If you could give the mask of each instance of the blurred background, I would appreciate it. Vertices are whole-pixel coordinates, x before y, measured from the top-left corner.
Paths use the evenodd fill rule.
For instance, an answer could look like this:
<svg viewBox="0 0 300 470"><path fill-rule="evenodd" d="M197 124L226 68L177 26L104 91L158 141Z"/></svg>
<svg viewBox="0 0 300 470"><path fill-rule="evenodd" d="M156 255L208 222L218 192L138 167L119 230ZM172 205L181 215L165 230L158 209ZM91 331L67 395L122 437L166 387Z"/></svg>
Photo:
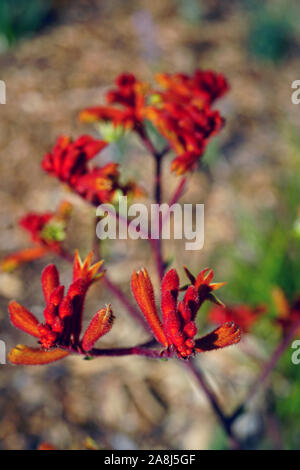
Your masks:
<svg viewBox="0 0 300 470"><path fill-rule="evenodd" d="M83 256L91 250L93 236L92 209L41 171L40 160L59 134L97 133L91 127L77 123L78 110L99 103L117 75L124 71L132 72L142 79L152 81L156 71L193 73L197 67L214 69L228 78L232 90L217 106L227 120L224 130L209 146L200 169L191 176L181 202L205 203L205 247L199 252L184 251L184 242L164 242L164 255L182 274L185 263L195 274L208 265L214 269L216 280L228 282L218 295L227 304L267 305L267 312L238 346L198 357L197 361L226 412L230 413L243 401L250 386L280 340L280 332L274 321L276 314L271 295L274 288L280 286L291 301L300 289L300 200L299 156L300 150L300 110L291 101L291 83L299 78L300 6L296 0L234 0L227 2L212 0L62 0L0 0L0 79L6 82L8 103L0 106L0 257L28 245L28 238L17 226L18 219L27 212L54 210L62 196L74 203L75 208L68 234L68 246L71 252L78 246ZM73 357L49 366L31 367L0 366L0 449L35 449L44 440L61 449L82 449L88 437L105 449L228 449L228 442L204 395L178 361L161 362L138 358L104 358L88 361ZM300 448L300 367L291 363L291 349L287 349L266 385L249 404L247 411L236 423L236 432L246 448ZM39 274L48 261L57 263L66 284L70 282L71 268L66 262L49 257L24 266L12 273L0 273L0 337L10 348L19 343L28 343L28 337L8 324L7 302L14 297L39 316L44 309ZM103 251L110 276L130 296L129 282L132 270L145 265L156 279L151 253L146 241L106 242ZM86 308L88 318L105 302L111 302L117 318L115 329L101 342L102 346L136 344L148 338L100 282L91 289ZM153 162L135 138L127 138L109 147L102 159L120 161L125 178L135 178L152 195ZM179 180L168 171L172 155L165 159L163 197L166 202ZM205 307L198 316L202 332L211 330Z"/></svg>

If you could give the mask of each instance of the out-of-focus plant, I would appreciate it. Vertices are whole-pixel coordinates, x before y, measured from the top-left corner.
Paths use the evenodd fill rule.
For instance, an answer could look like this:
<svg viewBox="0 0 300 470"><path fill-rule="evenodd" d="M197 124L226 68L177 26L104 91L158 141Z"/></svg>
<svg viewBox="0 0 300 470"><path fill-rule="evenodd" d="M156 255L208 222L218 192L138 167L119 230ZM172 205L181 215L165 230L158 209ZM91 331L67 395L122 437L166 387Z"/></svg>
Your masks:
<svg viewBox="0 0 300 470"><path fill-rule="evenodd" d="M0 37L2 37L2 43L5 48L5 45L10 46L20 39L36 33L53 18L52 0L1 0L0 5Z"/></svg>
<svg viewBox="0 0 300 470"><path fill-rule="evenodd" d="M289 327L285 328L286 322L290 322L294 317L298 322L299 308L296 301L299 297L300 259L299 254L300 246L299 231L299 206L300 184L299 177L300 165L299 161L300 141L297 129L287 123L278 129L286 143L285 164L278 166L278 173L274 171L273 189L276 193L277 205L271 210L263 209L253 215L241 204L237 203L236 216L237 233L235 242L216 247L211 258L211 263L218 265L218 260L228 268L227 286L223 298L226 303L226 308L214 307L208 311L208 319L213 320L234 320L244 329L249 331L265 342L267 350L273 344L275 357L280 360L277 368L278 374L275 388L278 393L269 388L268 402L281 424L282 439L290 449L297 447L297 422L295 418L299 413L299 367L291 362L291 349L276 348L279 338L286 338L285 345L290 346L293 338L300 334L296 327L292 335L288 334ZM257 316L255 322L253 313L259 304L267 306L266 314ZM238 321L238 317L247 305L241 321ZM247 314L248 306L252 307L251 314Z"/></svg>
<svg viewBox="0 0 300 470"><path fill-rule="evenodd" d="M249 8L250 26L248 37L248 46L250 54L259 60L275 63L285 58L290 50L293 40L293 35L295 31L293 20L286 7L286 1L278 5L268 4L261 4L261 1L258 6L254 3L250 1L244 3Z"/></svg>
<svg viewBox="0 0 300 470"><path fill-rule="evenodd" d="M179 15L187 21L193 23L198 23L202 20L205 10L204 2L200 0L177 0L178 7L178 11Z"/></svg>

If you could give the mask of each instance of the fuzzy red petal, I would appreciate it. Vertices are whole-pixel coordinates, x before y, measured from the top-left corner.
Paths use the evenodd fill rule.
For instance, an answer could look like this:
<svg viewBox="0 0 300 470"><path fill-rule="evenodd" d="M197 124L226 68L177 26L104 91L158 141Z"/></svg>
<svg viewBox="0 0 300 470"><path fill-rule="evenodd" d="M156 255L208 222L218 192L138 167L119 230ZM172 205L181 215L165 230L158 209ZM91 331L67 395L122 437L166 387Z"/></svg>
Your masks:
<svg viewBox="0 0 300 470"><path fill-rule="evenodd" d="M98 339L108 333L112 327L114 318L114 316L110 305L106 306L108 307L102 309L98 311L92 319L85 332L82 341L82 347L85 351L89 351L94 345Z"/></svg>
<svg viewBox="0 0 300 470"><path fill-rule="evenodd" d="M12 349L9 354L8 358L11 363L19 365L42 365L57 361L69 355L69 352L61 349L54 349L49 351L45 351L41 349L37 348L33 348L23 345L19 345Z"/></svg>
<svg viewBox="0 0 300 470"><path fill-rule="evenodd" d="M241 338L241 332L239 328L235 323L231 322L222 325L209 334L197 340L195 344L195 350L198 352L203 352L223 348L235 344L239 342Z"/></svg>
<svg viewBox="0 0 300 470"><path fill-rule="evenodd" d="M40 336L38 327L39 323L36 317L29 311L25 307L14 301L10 301L8 308L9 312L11 321L14 326L35 337L39 337Z"/></svg>

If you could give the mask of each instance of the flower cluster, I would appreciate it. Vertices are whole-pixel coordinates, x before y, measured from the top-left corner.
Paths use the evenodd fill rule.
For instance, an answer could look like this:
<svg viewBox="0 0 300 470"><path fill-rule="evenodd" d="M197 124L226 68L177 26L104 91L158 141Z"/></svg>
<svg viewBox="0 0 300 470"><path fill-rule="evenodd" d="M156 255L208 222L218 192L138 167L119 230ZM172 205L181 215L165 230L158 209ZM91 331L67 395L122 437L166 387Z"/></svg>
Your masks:
<svg viewBox="0 0 300 470"><path fill-rule="evenodd" d="M46 154L42 162L42 168L47 172L66 184L83 198L89 202L97 206L100 204L113 201L116 192L120 190L125 195L132 193L138 192L138 188L131 182L126 185L122 185L119 180L118 164L112 162L100 167L89 168L88 162L92 159L103 149L107 146L107 142L86 135L82 135L74 141L70 137L62 136L58 138L56 144L51 152Z"/></svg>
<svg viewBox="0 0 300 470"><path fill-rule="evenodd" d="M139 81L131 74L121 74L116 81L117 88L109 91L106 96L107 105L84 109L79 116L80 120L86 122L111 122L115 126L122 126L126 129L135 129L140 135L144 135L144 122L147 118L167 140L177 155L171 166L171 170L179 174L183 174L195 168L199 159L203 154L210 138L220 131L223 126L224 121L219 112L211 107L215 100L225 94L229 88L224 76L210 71L196 70L192 76L181 74L161 74L157 76L157 80L162 89L152 88ZM109 106L113 104L121 105L122 108Z"/></svg>
<svg viewBox="0 0 300 470"><path fill-rule="evenodd" d="M211 108L212 103L228 90L228 85L224 77L211 71L196 70L193 76L182 74L161 74L157 76L159 83L165 88L162 92L155 90L154 103L146 109L146 116L158 129L167 140L178 156L172 161L171 170L180 175L194 169L199 159L203 154L209 139L220 131L224 124L224 120L218 111Z"/></svg>
<svg viewBox="0 0 300 470"><path fill-rule="evenodd" d="M146 269L142 269L138 272L134 272L131 283L133 294L155 337L162 346L171 353L175 352L179 358L188 359L196 353L222 348L240 342L240 330L233 322L225 323L208 335L197 339L197 329L195 321L198 310L204 301L208 299L213 299L212 292L222 285L222 283L212 283L213 271L207 269L200 272L195 279L186 269L190 282L182 300L178 300L180 288L178 274L173 268L165 274L161 284L161 303L162 321L159 317L155 303L153 285Z"/></svg>
<svg viewBox="0 0 300 470"><path fill-rule="evenodd" d="M110 305L98 311L91 321L81 340L82 321L85 296L90 285L102 277L104 272L98 272L102 264L102 260L91 266L92 253L82 262L76 251L73 268L73 280L65 296L64 293L64 286L60 284L58 269L52 264L47 266L42 273L41 280L46 305L43 313L44 319L43 324L29 311L25 307L14 301L10 302L9 307L10 319L14 326L37 338L41 348L32 348L20 345L13 349L9 355L10 361L15 364L45 364L63 358L71 352L79 352L83 353L89 351L97 340L111 329L113 317Z"/></svg>
<svg viewBox="0 0 300 470"><path fill-rule="evenodd" d="M0 266L2 270L7 272L12 271L22 264L42 257L49 252L60 254L64 253L62 243L65 237L65 231L72 209L71 203L63 201L59 206L55 212L39 213L32 212L27 214L19 221L19 225L30 234L31 241L35 244L33 247L27 248L7 256L1 261Z"/></svg>

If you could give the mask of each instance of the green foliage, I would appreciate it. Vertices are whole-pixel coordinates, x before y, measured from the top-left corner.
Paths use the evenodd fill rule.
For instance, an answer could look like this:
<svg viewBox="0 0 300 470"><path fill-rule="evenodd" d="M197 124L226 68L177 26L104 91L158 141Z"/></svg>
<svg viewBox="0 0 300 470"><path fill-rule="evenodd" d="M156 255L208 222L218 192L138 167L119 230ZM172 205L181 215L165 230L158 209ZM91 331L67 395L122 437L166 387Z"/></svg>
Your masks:
<svg viewBox="0 0 300 470"><path fill-rule="evenodd" d="M293 37L292 22L290 16L286 14L282 7L277 9L270 6L261 6L258 8L252 10L250 2L251 19L250 20L250 29L248 39L248 47L249 51L256 59L276 63L285 58L289 51L291 46Z"/></svg>
<svg viewBox="0 0 300 470"><path fill-rule="evenodd" d="M166 147L167 143L166 139L160 134L152 123L148 120L146 120L145 123L146 131L149 138L153 144L157 151L162 151L163 148Z"/></svg>
<svg viewBox="0 0 300 470"><path fill-rule="evenodd" d="M216 136L216 138L210 141L207 146L204 154L202 158L201 159L201 166L203 165L209 167L213 166L215 162L219 159L220 155L220 146L218 138Z"/></svg>
<svg viewBox="0 0 300 470"><path fill-rule="evenodd" d="M178 12L182 18L191 23L200 23L204 15L204 5L202 1L200 0L177 0L178 6Z"/></svg>
<svg viewBox="0 0 300 470"><path fill-rule="evenodd" d="M4 41L8 46L13 44L21 38L33 34L42 28L48 20L51 12L52 12L50 0L0 0L0 35Z"/></svg>

